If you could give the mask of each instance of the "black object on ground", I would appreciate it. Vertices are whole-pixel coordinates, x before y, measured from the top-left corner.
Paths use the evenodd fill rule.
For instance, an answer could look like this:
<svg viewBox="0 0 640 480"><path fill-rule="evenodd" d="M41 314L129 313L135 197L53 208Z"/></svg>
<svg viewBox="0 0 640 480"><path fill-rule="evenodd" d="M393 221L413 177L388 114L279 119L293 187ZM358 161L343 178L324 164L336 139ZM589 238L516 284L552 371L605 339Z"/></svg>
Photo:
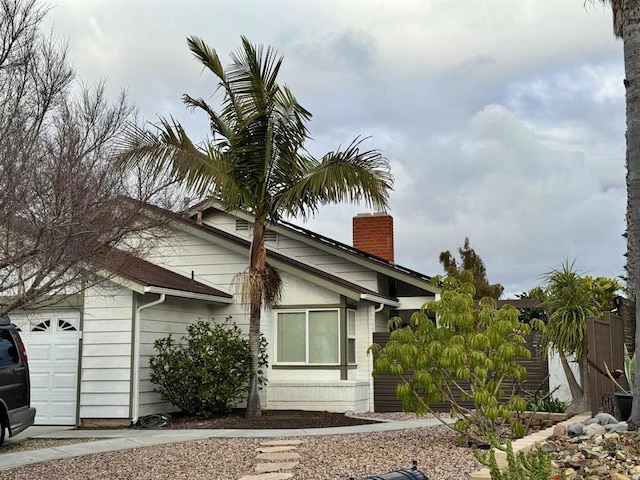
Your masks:
<svg viewBox="0 0 640 480"><path fill-rule="evenodd" d="M380 476L375 476L367 477L362 480L407 480L405 479L414 480L428 480L428 477L422 472L418 469L416 460L413 460L411 467L404 469L397 470ZM351 476L349 480L356 480Z"/></svg>

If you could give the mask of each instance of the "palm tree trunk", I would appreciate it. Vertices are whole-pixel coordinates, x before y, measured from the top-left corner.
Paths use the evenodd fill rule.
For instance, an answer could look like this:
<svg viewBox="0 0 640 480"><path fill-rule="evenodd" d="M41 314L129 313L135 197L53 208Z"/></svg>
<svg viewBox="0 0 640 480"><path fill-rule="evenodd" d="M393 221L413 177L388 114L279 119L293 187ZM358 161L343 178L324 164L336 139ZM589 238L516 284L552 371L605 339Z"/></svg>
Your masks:
<svg viewBox="0 0 640 480"><path fill-rule="evenodd" d="M246 417L255 417L261 415L261 410L260 399L258 389L258 376L260 353L261 312L263 293L262 279L266 264L266 253L264 241L264 236L265 228L264 223L256 219L254 226L253 237L250 252L250 260L249 275L254 281L249 282L250 311L249 340L249 344L251 355L251 372L246 413Z"/></svg>
<svg viewBox="0 0 640 480"><path fill-rule="evenodd" d="M622 33L625 69L626 103L626 124L628 189L629 199L629 234L631 238L631 245L636 247L640 238L640 0L624 0L620 2L611 2L615 12L622 13ZM631 263L634 269L636 309L636 352L640 347L640 301L640 283L638 282L639 262L635 259ZM631 416L629 422L636 426L640 426L640 382L636 381L633 394L634 398ZM636 355L636 371L640 371L640 355ZM633 256L637 254L638 250L634 248Z"/></svg>
<svg viewBox="0 0 640 480"><path fill-rule="evenodd" d="M559 347L558 353L564 373L568 383L572 399L565 413L572 415L582 413L590 408L585 397L585 391L577 381L573 371L569 365L566 355L563 349ZM582 372L586 371L580 363L580 374L582 385L585 385L585 380Z"/></svg>

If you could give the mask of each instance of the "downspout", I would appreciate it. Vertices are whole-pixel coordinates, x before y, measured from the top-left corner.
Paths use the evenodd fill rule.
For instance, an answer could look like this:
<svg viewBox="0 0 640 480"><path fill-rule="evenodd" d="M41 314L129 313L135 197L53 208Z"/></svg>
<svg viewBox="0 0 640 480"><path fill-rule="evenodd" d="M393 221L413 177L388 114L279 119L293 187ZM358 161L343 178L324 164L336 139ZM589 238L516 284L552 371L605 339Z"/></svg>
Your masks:
<svg viewBox="0 0 640 480"><path fill-rule="evenodd" d="M378 313L382 311L385 306L383 303L380 303L379 307L378 307L375 309L374 310L375 313Z"/></svg>
<svg viewBox="0 0 640 480"><path fill-rule="evenodd" d="M131 421L132 425L136 424L138 420L139 408L139 399L140 393L139 389L140 373L140 347L141 311L164 302L167 294L162 293L158 299L149 303L143 305L137 308L135 316L134 337L133 380L133 391L132 400L133 404L132 413L133 415Z"/></svg>

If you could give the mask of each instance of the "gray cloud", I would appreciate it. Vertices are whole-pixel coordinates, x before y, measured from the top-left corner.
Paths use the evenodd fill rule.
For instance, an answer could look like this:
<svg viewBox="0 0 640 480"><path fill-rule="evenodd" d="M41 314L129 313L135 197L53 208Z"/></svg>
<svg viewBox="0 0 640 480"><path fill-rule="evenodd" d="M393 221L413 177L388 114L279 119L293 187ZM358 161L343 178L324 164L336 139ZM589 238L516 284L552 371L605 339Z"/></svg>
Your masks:
<svg viewBox="0 0 640 480"><path fill-rule="evenodd" d="M397 185L391 197L391 212L395 217L397 262L433 275L443 271L437 261L439 251L457 249L467 235L486 263L491 281L503 283L511 294L533 287L543 272L576 255L578 268L596 275L622 275L625 198L624 169L624 103L622 45L613 39L609 10L585 6L579 1L535 0L499 0L448 2L425 0L348 2L340 1L251 0L223 1L59 0L48 18L57 33L69 38L70 53L80 76L88 81L107 76L113 93L125 86L143 116L152 120L158 115L175 115L196 139L207 134L206 118L185 111L179 99L182 93L206 97L215 105L213 78L202 71L186 48L185 37L194 34L205 38L226 62L228 53L239 46L240 35L276 47L285 57L281 78L312 113L310 150L317 155L350 142L357 135L372 135L364 146L381 149L391 162ZM350 244L351 216L364 209L356 206L325 207L307 226Z"/></svg>

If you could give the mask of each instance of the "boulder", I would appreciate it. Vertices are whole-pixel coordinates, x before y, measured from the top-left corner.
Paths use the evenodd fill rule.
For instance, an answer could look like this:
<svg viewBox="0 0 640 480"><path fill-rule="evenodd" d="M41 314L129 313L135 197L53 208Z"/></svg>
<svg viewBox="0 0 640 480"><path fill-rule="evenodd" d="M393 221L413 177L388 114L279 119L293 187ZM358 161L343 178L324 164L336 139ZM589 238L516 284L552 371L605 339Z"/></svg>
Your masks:
<svg viewBox="0 0 640 480"><path fill-rule="evenodd" d="M588 425L596 423L603 426L611 424L617 424L618 420L610 414L600 412L592 418L584 422L583 421L584 425Z"/></svg>
<svg viewBox="0 0 640 480"><path fill-rule="evenodd" d="M572 423L572 424L567 425L566 430L569 436L580 436L584 434L584 425L581 423Z"/></svg>

